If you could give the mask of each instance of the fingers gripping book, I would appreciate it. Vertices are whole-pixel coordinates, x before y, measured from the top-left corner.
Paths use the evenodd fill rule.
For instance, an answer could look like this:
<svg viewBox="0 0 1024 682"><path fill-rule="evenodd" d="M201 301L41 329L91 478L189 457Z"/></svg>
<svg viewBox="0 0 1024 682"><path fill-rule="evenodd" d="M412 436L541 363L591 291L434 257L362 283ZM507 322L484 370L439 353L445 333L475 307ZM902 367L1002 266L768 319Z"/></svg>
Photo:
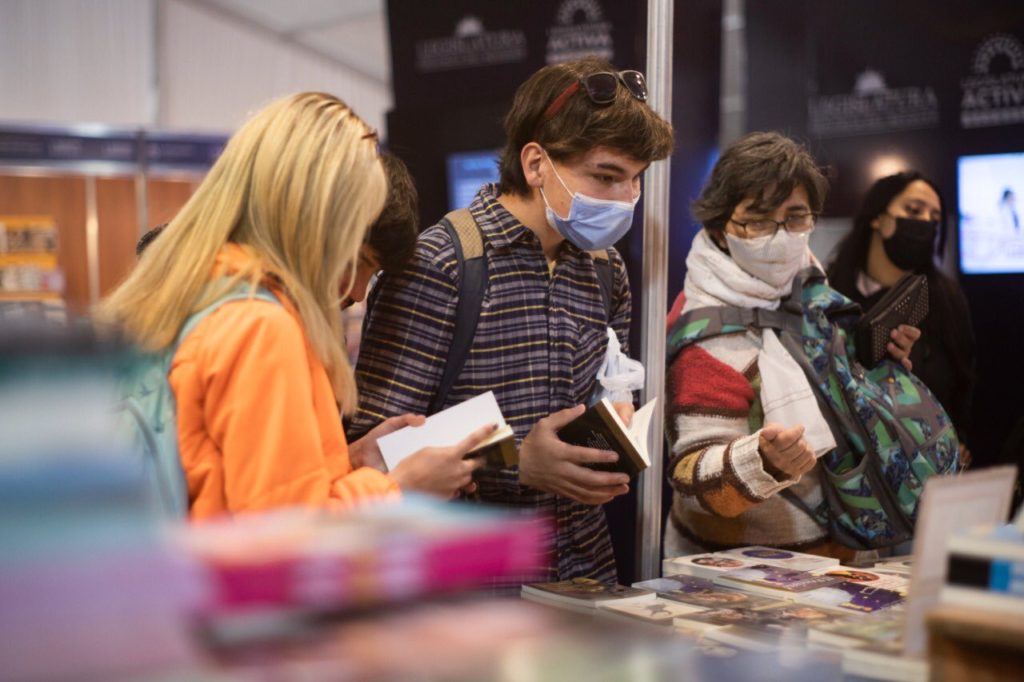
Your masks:
<svg viewBox="0 0 1024 682"><path fill-rule="evenodd" d="M557 432L560 439L573 445L615 452L619 457L617 462L587 465L595 469L623 472L632 477L650 466L651 439L661 434L651 434L650 425L657 401L656 397L636 411L629 426L625 425L610 401L602 399L589 408L584 413Z"/></svg>
<svg viewBox="0 0 1024 682"><path fill-rule="evenodd" d="M484 457L488 466L499 468L510 468L519 462L513 430L505 421L493 392L489 391L432 415L421 426L408 426L378 439L378 446L389 470L393 470L400 461L424 447L446 447L456 445L474 431L489 424L497 424L497 429L483 442L467 454L467 458Z"/></svg>

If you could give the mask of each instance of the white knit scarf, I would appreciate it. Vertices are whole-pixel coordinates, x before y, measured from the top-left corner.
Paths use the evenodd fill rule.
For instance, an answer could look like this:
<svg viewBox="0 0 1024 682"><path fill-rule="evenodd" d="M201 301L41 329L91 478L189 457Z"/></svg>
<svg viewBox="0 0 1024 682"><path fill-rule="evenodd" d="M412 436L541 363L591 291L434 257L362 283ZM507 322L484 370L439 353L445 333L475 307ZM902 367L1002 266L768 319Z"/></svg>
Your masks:
<svg viewBox="0 0 1024 682"><path fill-rule="evenodd" d="M818 405L811 387L802 369L784 348L773 330L765 328L762 332L762 349L759 354L758 363L762 381L761 398L765 423L774 422L787 428L802 424L805 428L805 437L818 457L835 447L835 441ZM687 272L684 284L685 302L683 312L706 306L732 306L775 310L791 291L792 281L780 287L773 286L741 269L731 257L716 246L706 230L701 230L694 239L686 261ZM819 264L808 249L803 266Z"/></svg>

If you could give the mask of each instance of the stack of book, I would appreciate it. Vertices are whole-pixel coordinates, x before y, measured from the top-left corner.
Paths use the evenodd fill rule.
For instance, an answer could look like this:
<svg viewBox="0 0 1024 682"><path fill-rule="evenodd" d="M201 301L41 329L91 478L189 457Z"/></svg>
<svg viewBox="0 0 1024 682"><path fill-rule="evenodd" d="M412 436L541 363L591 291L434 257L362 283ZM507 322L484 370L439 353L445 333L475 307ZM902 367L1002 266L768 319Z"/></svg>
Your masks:
<svg viewBox="0 0 1024 682"><path fill-rule="evenodd" d="M478 507L406 495L400 503L384 502L345 512L283 510L184 527L174 536L177 546L202 565L214 590L204 609L205 616L216 618L270 611L333 611L367 607L483 585L492 580L536 575L546 551L547 521L530 516L512 516Z"/></svg>
<svg viewBox="0 0 1024 682"><path fill-rule="evenodd" d="M771 651L791 644L806 647L813 627L821 648L860 649L867 640L856 636L858 622L874 623L880 648L899 648L900 642L892 637L893 622L902 624L901 608L907 591L906 579L897 575L843 566L836 559L764 547L746 547L722 552L674 558L665 564L684 570L680 574L634 583L632 588L583 580L526 585L522 589L523 598L563 608L672 630L683 635L755 651ZM829 639L829 626L835 631Z"/></svg>
<svg viewBox="0 0 1024 682"><path fill-rule="evenodd" d="M4 679L124 679L190 668L199 656L190 630L193 615L206 595L202 572L192 561L167 548L140 472L142 463L117 450L110 398L118 369L128 356L124 347L100 339L83 328L54 325L18 327L0 324L0 493L0 658Z"/></svg>
<svg viewBox="0 0 1024 682"><path fill-rule="evenodd" d="M786 569L767 565L759 565L725 573L715 578L715 583L772 598L789 600L821 609L842 612L872 613L903 604L905 598L900 592L871 585L863 581L845 580L838 576Z"/></svg>
<svg viewBox="0 0 1024 682"><path fill-rule="evenodd" d="M711 578L729 571L760 565L769 565L801 571L810 571L838 566L838 559L786 550L757 546L750 546L719 552L684 556L663 560L662 573L666 575L687 574L707 578Z"/></svg>
<svg viewBox="0 0 1024 682"><path fill-rule="evenodd" d="M656 593L650 590L600 582L592 579L579 578L563 581L524 584L521 588L521 597L526 600L549 605L580 613L593 614L598 607L613 603L622 604L634 604L651 602L657 598Z"/></svg>
<svg viewBox="0 0 1024 682"><path fill-rule="evenodd" d="M1019 526L1006 524L981 526L957 532L950 537L948 547L948 569L946 582L939 594L942 603L966 606L999 612L1024 619L1024 531Z"/></svg>

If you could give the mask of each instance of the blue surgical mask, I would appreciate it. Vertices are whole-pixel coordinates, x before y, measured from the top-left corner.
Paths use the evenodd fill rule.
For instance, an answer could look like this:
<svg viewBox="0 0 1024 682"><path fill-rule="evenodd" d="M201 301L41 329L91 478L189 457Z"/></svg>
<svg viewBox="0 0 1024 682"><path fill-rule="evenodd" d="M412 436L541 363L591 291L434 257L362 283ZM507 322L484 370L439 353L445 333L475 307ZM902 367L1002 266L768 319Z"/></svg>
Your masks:
<svg viewBox="0 0 1024 682"><path fill-rule="evenodd" d="M548 202L542 187L540 191L546 207L546 217L549 225L571 243L582 250L589 251L606 249L612 246L627 233L632 223L635 206L639 199L639 195L631 202L598 199L572 191L567 187L548 156L549 161L556 177L571 197L569 215L565 218L557 215Z"/></svg>

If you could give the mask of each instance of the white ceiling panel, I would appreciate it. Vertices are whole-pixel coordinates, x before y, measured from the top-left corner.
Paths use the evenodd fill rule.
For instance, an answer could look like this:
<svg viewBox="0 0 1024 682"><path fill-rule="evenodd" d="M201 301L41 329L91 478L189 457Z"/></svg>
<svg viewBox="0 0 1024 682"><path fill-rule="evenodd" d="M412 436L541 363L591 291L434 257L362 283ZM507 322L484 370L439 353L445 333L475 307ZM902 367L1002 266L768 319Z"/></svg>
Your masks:
<svg viewBox="0 0 1024 682"><path fill-rule="evenodd" d="M193 5L202 6L224 17L252 25L277 35L284 41L308 48L363 76L373 79L386 86L390 83L390 62L387 31L385 0L192 0Z"/></svg>
<svg viewBox="0 0 1024 682"><path fill-rule="evenodd" d="M390 82L390 59L388 34L385 17L381 14L375 14L337 23L323 29L295 34L296 39L311 46L358 71L371 76L385 83Z"/></svg>

